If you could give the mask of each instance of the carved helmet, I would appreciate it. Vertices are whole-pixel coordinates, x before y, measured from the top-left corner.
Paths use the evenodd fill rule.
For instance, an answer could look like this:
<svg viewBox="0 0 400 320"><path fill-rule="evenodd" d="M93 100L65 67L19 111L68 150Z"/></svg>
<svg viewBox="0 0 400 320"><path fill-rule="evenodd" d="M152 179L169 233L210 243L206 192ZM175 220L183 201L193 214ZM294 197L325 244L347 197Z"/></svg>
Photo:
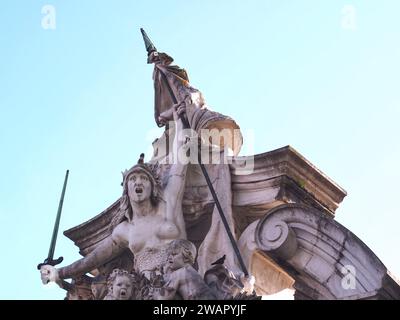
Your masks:
<svg viewBox="0 0 400 320"><path fill-rule="evenodd" d="M152 186L153 190L156 191L161 188L161 180L158 172L160 167L156 164L144 163L144 153L141 153L137 164L130 169L123 172L122 171L123 180L121 184L123 186L124 190L127 188L127 182L130 175L136 172L143 172L148 176Z"/></svg>

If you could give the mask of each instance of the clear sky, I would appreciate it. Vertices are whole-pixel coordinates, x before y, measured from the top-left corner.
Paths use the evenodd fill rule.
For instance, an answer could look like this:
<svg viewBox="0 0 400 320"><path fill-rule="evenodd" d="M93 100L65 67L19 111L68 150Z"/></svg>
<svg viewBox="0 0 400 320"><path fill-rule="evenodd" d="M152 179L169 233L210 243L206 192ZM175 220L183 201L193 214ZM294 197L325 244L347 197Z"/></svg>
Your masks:
<svg viewBox="0 0 400 320"><path fill-rule="evenodd" d="M0 3L0 172L1 280L0 299L61 299L65 292L55 287L42 285L36 265L46 257L65 172L71 170L55 256L63 255L67 264L79 258L77 247L60 232L94 217L121 195L121 171L136 163L139 152L147 152L157 130L153 120L153 99L152 67L146 64L146 55L139 28L144 27L160 51L169 52L177 64L187 69L192 85L201 89L210 107L236 119L244 132L253 130L255 139L253 147L245 144L243 153L261 153L287 145L292 146L346 190L348 194L337 211L337 220L351 230L369 246L395 275L400 276L400 256L399 210L396 202L399 198L400 128L400 24L399 20L400 2L396 0L300 1L279 0L215 1L66 1L5 0ZM48 4L55 7L55 29L44 29L42 7Z"/></svg>

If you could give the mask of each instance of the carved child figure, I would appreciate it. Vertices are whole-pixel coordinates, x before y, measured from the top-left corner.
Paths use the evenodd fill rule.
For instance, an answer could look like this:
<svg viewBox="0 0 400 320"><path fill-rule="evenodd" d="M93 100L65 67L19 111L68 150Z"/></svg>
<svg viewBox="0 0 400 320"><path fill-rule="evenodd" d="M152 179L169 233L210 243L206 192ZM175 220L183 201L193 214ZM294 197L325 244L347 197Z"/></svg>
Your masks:
<svg viewBox="0 0 400 320"><path fill-rule="evenodd" d="M187 240L180 239L172 241L168 249L168 258L167 263L164 268L164 279L165 283L163 287L154 291L153 296L154 300L171 300L175 299L194 300L216 299L216 297L205 283L203 279L199 274L192 266L194 264L196 255L196 248L193 243Z"/></svg>
<svg viewBox="0 0 400 320"><path fill-rule="evenodd" d="M129 300L133 299L134 290L133 289L133 278L127 271L120 269L114 269L110 275L108 279L108 292L104 300Z"/></svg>

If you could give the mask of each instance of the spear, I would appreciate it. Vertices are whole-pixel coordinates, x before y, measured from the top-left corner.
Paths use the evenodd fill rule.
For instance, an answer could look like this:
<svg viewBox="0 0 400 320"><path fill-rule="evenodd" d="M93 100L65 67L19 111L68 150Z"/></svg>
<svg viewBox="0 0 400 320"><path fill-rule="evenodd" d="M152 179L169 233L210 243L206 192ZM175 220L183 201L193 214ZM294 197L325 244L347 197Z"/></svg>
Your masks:
<svg viewBox="0 0 400 320"><path fill-rule="evenodd" d="M247 277L249 274L239 250L238 246L235 239L229 226L221 205L211 181L205 166L201 160L201 152L199 149L198 155L198 159L199 165L204 176L222 221L235 253L237 257L242 270ZM148 56L153 52L157 52L156 48L147 35L143 28L140 28L148 55ZM163 83L164 83L174 104L178 104L178 101L163 71L159 69ZM187 119L181 115L181 119L183 124L185 128L190 128L190 125Z"/></svg>
<svg viewBox="0 0 400 320"><path fill-rule="evenodd" d="M63 261L63 257L59 257L59 258L54 260L54 254L59 226L61 215L63 204L67 183L69 172L67 169L66 173L64 183L62 190L61 197L59 203L58 209L54 226L48 254L47 258L45 259L43 263L38 264L37 269L40 270L42 266L47 265L49 265L54 266L59 264Z"/></svg>

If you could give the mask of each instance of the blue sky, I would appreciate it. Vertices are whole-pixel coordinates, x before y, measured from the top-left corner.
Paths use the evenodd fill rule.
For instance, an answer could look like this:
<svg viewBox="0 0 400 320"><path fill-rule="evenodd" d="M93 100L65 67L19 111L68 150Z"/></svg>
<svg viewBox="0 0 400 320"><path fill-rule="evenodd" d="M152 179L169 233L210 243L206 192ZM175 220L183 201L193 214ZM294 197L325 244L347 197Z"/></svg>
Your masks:
<svg viewBox="0 0 400 320"><path fill-rule="evenodd" d="M201 90L211 107L236 119L244 131L254 131L254 147L245 144L242 152L261 153L290 144L349 193L336 213L337 220L351 230L369 246L395 275L400 276L400 260L397 247L400 243L400 220L396 202L399 197L400 127L398 123L400 116L400 43L399 1L332 1L237 1L155 1L151 3L135 1L39 1L5 0L0 5L0 144L2 152L0 159L0 215L2 254L1 274L8 274L11 267L15 277L3 278L0 299L60 299L65 295L61 289L42 285L36 265L46 257L65 171L70 169L70 177L59 231L78 225L99 213L120 196L121 171L134 164L140 152L147 152L156 132L153 115L152 67L146 64L146 56L139 28L144 27L159 49L173 56L177 64L187 69L192 84ZM79 258L77 247L60 233L55 255L63 255L67 264ZM56 11L56 30L43 29L41 8L47 4L53 5ZM343 28L343 11L345 4L355 9L355 30Z"/></svg>

